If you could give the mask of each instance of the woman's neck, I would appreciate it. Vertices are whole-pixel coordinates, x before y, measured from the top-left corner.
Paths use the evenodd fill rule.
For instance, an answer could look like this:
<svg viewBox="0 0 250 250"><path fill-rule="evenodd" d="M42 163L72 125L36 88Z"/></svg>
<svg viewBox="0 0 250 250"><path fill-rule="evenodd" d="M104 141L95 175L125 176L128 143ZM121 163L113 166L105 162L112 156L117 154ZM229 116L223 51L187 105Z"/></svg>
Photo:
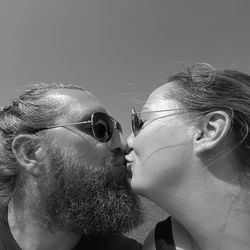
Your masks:
<svg viewBox="0 0 250 250"><path fill-rule="evenodd" d="M171 198L165 199L166 203L161 206L164 209L178 221L183 226L183 230L188 232L190 239L187 239L194 245L198 244L194 249L198 249L198 245L203 250L231 250L250 249L250 206L248 205L250 200L250 194L247 190L243 192L238 186L231 185L227 183L223 183L224 187L212 186L204 191L200 190L192 194L186 190L185 194L178 193L178 199L175 195ZM215 191L220 189L220 193Z"/></svg>

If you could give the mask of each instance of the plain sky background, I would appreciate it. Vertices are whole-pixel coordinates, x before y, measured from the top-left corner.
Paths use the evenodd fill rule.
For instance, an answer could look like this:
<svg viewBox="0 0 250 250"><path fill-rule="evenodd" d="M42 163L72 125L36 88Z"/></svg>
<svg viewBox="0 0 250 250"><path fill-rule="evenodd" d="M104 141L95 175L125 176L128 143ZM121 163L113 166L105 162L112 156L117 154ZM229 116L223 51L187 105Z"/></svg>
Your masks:
<svg viewBox="0 0 250 250"><path fill-rule="evenodd" d="M157 85L164 83L168 74L181 70L184 63L207 62L216 67L222 67L238 69L250 74L250 1L232 0L213 0L207 1L195 0L59 0L0 0L0 105L8 104L10 99L29 84L39 82L60 82L75 83L83 86L94 94L123 125L125 134L130 133L130 109L132 105L139 106L148 95Z"/></svg>
<svg viewBox="0 0 250 250"><path fill-rule="evenodd" d="M24 89L30 84L40 82L56 82L73 83L81 85L94 94L107 108L114 117L121 121L126 135L131 132L130 119L130 108L135 105L138 109L151 91L157 86L165 82L168 74L180 71L184 63L206 62L220 68L231 68L250 73L250 0L211 0L207 1L199 0L0 0L0 106L5 105L9 103L12 97L17 95L18 91ZM158 220L167 216L158 208L145 200L148 219L138 230L129 234L142 242L148 232Z"/></svg>

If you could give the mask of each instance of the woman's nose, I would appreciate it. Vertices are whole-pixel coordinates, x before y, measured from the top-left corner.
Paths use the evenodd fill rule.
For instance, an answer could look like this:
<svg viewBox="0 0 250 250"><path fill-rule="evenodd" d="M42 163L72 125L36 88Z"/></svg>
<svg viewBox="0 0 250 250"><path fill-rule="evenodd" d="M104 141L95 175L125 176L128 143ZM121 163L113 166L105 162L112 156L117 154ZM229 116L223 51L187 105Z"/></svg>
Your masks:
<svg viewBox="0 0 250 250"><path fill-rule="evenodd" d="M132 148L133 150L133 144L134 134L132 133L128 136L127 140L127 144L129 149L127 150L131 151Z"/></svg>

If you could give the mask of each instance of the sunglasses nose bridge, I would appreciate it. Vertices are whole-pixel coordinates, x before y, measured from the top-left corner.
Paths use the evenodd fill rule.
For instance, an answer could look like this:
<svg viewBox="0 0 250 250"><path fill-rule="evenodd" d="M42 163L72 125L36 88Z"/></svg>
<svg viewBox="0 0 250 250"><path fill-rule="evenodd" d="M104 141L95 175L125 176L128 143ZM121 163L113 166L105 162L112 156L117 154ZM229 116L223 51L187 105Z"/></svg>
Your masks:
<svg viewBox="0 0 250 250"><path fill-rule="evenodd" d="M114 128L120 132L120 133L124 132L122 130L122 126L121 125L118 121L114 120L113 123Z"/></svg>

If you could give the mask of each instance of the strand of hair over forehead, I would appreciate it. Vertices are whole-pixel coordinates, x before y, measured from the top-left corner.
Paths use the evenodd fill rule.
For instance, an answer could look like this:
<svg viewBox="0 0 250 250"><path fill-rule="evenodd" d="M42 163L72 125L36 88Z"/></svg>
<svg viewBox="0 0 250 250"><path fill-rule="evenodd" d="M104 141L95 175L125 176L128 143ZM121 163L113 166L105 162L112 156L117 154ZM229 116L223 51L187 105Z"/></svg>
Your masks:
<svg viewBox="0 0 250 250"><path fill-rule="evenodd" d="M220 69L216 68L209 64L205 63L195 63L197 64L189 65L185 65L184 67L186 71L186 72L183 73L183 77L184 77L195 83L197 83L201 82L207 84L204 87L208 86L213 83L216 77L220 77L220 78L225 80L226 81L233 82L237 85L244 87L243 82L246 83L250 84L250 76L241 72L235 70L225 69ZM246 78L248 78L248 81L246 81ZM244 75L244 78L241 76ZM238 79L235 78L237 77Z"/></svg>
<svg viewBox="0 0 250 250"><path fill-rule="evenodd" d="M189 100L193 103L201 104L200 108L204 107L201 105L204 100L204 106L207 110L207 105L210 105L207 99L202 99L205 93L210 94L210 95L205 96L212 99L208 99L213 103L216 98L220 97L220 105L223 106L223 99L227 98L227 101L237 104L237 103L242 104L241 109L245 109L245 113L250 113L250 108L247 106L244 107L244 104L250 103L250 76L241 72L235 70L221 69L217 69L210 65L205 63L200 63L189 66L190 65L185 66L186 72L182 72L174 75L170 75L169 80L175 80L177 75L183 82L187 83L183 86L187 85L192 86L192 88L196 90L197 94L197 98L193 98L194 96ZM224 105L224 107L228 109L231 115L234 115L234 110L229 106ZM228 95L224 95L224 91L228 93ZM225 90L220 87L224 85ZM231 83L230 87L226 84ZM191 97L188 94L186 98ZM189 93L189 91L187 90L184 92ZM196 93L191 93L194 95ZM213 87L211 88L211 84Z"/></svg>
<svg viewBox="0 0 250 250"><path fill-rule="evenodd" d="M211 93L210 97L212 102L215 95L216 99L220 94L221 100L220 106L223 106L223 100L227 97L227 100L236 104L242 102L244 105L249 100L250 94L250 76L240 72L233 70L221 69L217 69L212 66L208 64L203 63L199 63L186 68L187 70L187 78L189 82L193 83L194 86L201 88L201 92L198 94L206 93L204 92ZM224 105L224 106L228 111L232 118L234 117L234 110L228 105ZM226 89L227 85L225 83L231 83L229 88L229 85L226 91L227 91L228 95L224 95L224 89L223 92L220 86L224 84ZM213 86L214 89L210 88L210 85L213 85L216 79L217 77L221 83ZM240 108L242 109L246 108L246 113L250 112L243 104ZM245 100L243 100L244 95L240 95L243 93L247 96ZM205 102L205 106L209 103ZM244 78L241 76L244 75ZM195 99L192 101L195 102Z"/></svg>

